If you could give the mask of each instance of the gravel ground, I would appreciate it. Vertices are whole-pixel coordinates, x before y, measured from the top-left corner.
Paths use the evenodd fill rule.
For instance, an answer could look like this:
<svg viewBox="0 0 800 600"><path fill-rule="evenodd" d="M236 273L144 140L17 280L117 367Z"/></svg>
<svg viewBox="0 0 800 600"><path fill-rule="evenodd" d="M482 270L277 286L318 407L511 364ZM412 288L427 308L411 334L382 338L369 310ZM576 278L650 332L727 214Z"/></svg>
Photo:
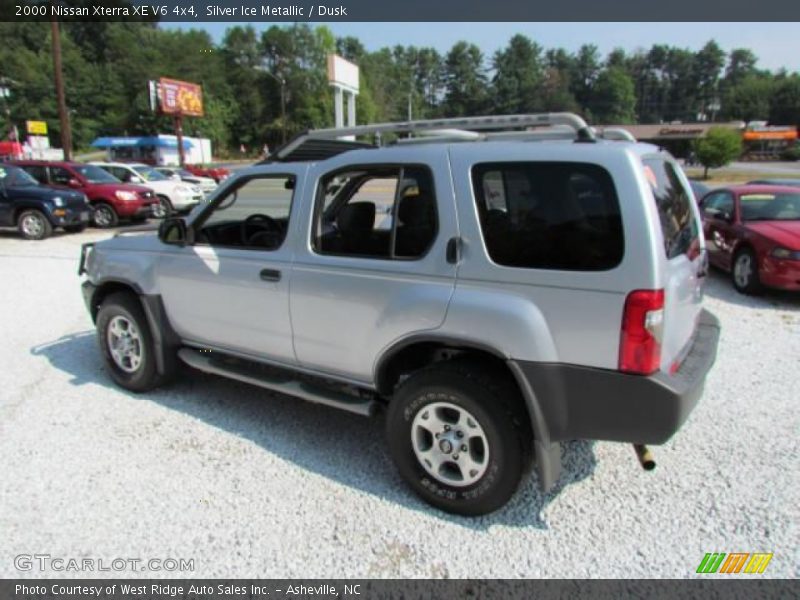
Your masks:
<svg viewBox="0 0 800 600"><path fill-rule="evenodd" d="M133 395L114 386L104 374L75 271L80 242L104 236L94 233L57 237L37 244L0 233L0 308L3 338L0 354L0 454L4 461L0 489L0 577L40 576L15 570L15 555L43 553L61 557L195 559L194 572L149 573L156 576L239 577L604 577L692 577L705 552L774 552L764 577L800 576L797 388L800 381L800 296L772 293L756 300L736 294L725 277L712 273L707 286L707 306L721 318L723 329L719 356L700 405L671 443L653 449L658 466L654 472L642 472L630 445L578 442L564 445L564 472L556 493L541 495L532 477L504 510L482 519L459 518L431 509L406 490L384 450L380 423L199 373L153 394ZM80 574L48 572L49 576Z"/></svg>

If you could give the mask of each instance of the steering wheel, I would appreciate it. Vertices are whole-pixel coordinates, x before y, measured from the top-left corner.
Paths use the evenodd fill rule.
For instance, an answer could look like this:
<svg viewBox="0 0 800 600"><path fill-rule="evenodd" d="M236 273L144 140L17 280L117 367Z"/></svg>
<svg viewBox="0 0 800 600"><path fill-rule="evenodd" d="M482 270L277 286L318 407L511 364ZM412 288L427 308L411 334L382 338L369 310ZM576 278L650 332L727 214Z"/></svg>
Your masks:
<svg viewBox="0 0 800 600"><path fill-rule="evenodd" d="M260 233L269 232L277 234L281 233L281 228L278 222L270 216L261 213L257 213L248 216L241 224L240 236L241 240L244 245L251 245L254 237Z"/></svg>

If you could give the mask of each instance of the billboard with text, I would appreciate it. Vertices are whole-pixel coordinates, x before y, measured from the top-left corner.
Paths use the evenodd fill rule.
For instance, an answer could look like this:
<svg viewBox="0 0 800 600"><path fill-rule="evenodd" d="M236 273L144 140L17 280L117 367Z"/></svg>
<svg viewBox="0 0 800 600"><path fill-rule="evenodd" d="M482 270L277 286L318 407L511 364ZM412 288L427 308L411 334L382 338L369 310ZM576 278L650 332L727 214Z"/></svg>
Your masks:
<svg viewBox="0 0 800 600"><path fill-rule="evenodd" d="M203 106L202 89L200 85L182 81L165 78L160 78L158 88L158 97L160 110L163 114L202 117L203 113Z"/></svg>

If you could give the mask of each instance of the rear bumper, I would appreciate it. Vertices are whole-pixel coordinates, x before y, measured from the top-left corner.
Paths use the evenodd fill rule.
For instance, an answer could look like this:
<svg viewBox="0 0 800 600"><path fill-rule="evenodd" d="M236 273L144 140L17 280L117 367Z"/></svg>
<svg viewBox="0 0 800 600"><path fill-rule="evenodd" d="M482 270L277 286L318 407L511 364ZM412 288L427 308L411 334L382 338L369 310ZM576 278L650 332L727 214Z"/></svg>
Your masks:
<svg viewBox="0 0 800 600"><path fill-rule="evenodd" d="M549 434L551 442L575 439L604 440L637 443L659 444L667 441L682 425L697 403L702 393L706 376L715 361L719 335L719 322L712 314L704 310L700 316L696 333L690 349L679 369L674 374L658 373L651 376L636 376L609 370L561 364L522 362L516 363L535 397L529 400L534 402Z"/></svg>

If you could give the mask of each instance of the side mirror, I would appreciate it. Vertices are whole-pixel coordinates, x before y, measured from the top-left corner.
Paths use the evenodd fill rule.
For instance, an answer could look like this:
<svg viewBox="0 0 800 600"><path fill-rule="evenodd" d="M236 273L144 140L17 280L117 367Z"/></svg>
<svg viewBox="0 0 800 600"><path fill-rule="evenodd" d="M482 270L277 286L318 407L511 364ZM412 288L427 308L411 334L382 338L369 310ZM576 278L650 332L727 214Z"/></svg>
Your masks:
<svg viewBox="0 0 800 600"><path fill-rule="evenodd" d="M67 183L68 186L72 188L81 188L82 186L81 182L76 178L70 178Z"/></svg>
<svg viewBox="0 0 800 600"><path fill-rule="evenodd" d="M137 184L144 183L143 179L140 177L135 175L131 175L128 179L128 182Z"/></svg>
<svg viewBox="0 0 800 600"><path fill-rule="evenodd" d="M158 236L162 243L182 246L186 244L188 239L188 235L186 223L183 218L175 217L171 217L163 220L159 227Z"/></svg>

